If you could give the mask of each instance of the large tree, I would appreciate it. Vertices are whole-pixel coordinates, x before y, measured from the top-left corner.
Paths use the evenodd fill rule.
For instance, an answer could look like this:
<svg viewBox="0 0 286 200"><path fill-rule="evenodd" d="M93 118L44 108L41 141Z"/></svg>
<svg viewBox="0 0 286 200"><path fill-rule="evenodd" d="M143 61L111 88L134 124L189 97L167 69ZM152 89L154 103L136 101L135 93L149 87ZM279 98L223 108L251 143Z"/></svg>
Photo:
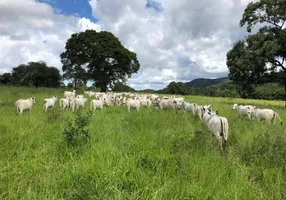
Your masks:
<svg viewBox="0 0 286 200"><path fill-rule="evenodd" d="M241 97L246 98L251 97L254 91L254 87L258 84L262 83L261 79L268 70L265 64L266 60L264 56L261 51L260 47L261 43L265 42L265 36L262 32L261 34L257 33L258 34L248 36L247 40L240 40L234 44L233 48L227 53L227 65L229 69L229 78L236 83L236 88ZM258 45L259 49L256 49Z"/></svg>
<svg viewBox="0 0 286 200"><path fill-rule="evenodd" d="M17 67L13 68L11 82L14 85L32 86L39 87L59 87L61 83L61 76L58 69L54 67L48 67L46 63L44 62L30 62L26 64L22 64Z"/></svg>
<svg viewBox="0 0 286 200"><path fill-rule="evenodd" d="M170 82L166 89L166 92L169 94L179 94L183 95L186 94L186 89L184 83L180 82L176 82L172 81L173 82Z"/></svg>
<svg viewBox="0 0 286 200"><path fill-rule="evenodd" d="M120 82L117 82L111 85L113 86L111 87L112 91L117 92L133 92L136 90L132 88L124 83Z"/></svg>
<svg viewBox="0 0 286 200"><path fill-rule="evenodd" d="M5 84L6 85L11 83L11 77L12 79L11 74L12 73L5 73L2 75L0 75L0 82L1 84Z"/></svg>
<svg viewBox="0 0 286 200"><path fill-rule="evenodd" d="M130 51L123 46L120 42L112 33L104 31L100 32L96 32L95 30L87 30L84 32L76 33L71 36L66 43L65 51L61 55L61 59L64 73L73 72L78 75L77 78L84 77L94 81L97 87L100 87L101 92L105 92L109 86L118 81L124 82L132 73L136 73L139 69L140 65L138 61L135 53ZM84 70L86 72L86 76L80 75Z"/></svg>
<svg viewBox="0 0 286 200"><path fill-rule="evenodd" d="M282 78L284 83L285 91L285 102L286 100L286 63L284 62L286 58L286 32L285 28L286 14L286 0L260 0L259 2L249 3L240 22L240 26L246 26L248 32L251 32L254 26L258 23L260 24L260 28L258 32L250 36L245 40L237 42L227 56L227 64L230 70L230 78L238 83L242 83L239 81L244 78L247 80L243 85L247 85L246 82L251 83L260 79L264 73L275 70L277 71L282 70L284 75ZM247 62L249 63L247 67Z"/></svg>

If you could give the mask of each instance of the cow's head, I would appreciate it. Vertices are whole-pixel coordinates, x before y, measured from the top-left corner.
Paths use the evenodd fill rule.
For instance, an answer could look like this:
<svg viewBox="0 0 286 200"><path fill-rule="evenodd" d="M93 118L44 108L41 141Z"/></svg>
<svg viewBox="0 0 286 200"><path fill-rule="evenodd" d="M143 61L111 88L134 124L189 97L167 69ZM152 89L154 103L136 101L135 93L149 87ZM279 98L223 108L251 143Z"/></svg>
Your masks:
<svg viewBox="0 0 286 200"><path fill-rule="evenodd" d="M235 110L238 106L238 104L233 104L232 109Z"/></svg>
<svg viewBox="0 0 286 200"><path fill-rule="evenodd" d="M32 103L35 103L33 104L37 103L35 101L35 97L31 97Z"/></svg>

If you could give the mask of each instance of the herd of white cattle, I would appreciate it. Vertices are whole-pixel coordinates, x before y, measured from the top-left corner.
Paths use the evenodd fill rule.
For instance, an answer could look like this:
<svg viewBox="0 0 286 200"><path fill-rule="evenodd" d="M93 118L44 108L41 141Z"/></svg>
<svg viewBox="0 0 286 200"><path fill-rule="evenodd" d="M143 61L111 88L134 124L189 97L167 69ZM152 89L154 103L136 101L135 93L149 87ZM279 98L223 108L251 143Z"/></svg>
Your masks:
<svg viewBox="0 0 286 200"><path fill-rule="evenodd" d="M212 105L207 105L201 106L195 103L186 102L183 98L177 98L174 96L159 96L155 94L139 94L122 92L124 93L115 93L113 92L105 93L86 91L82 94L76 95L76 91L64 91L64 98L59 99L59 106L62 111L69 109L73 111L85 107L88 101L88 97L93 97L94 99L90 101L90 110L94 111L97 109L103 109L104 106L125 106L129 113L131 108L136 109L138 113L142 107L150 107L152 106L161 110L166 109L175 109L173 110L181 109L192 114L197 118L203 121L206 125L209 131L218 139L221 150L225 149L228 137L228 122L226 118L218 115L218 112L212 112ZM278 117L282 126L282 121L279 115L271 109L259 109L251 105L243 105L233 104L232 109L238 112L239 116L248 116L249 119L271 121L274 125L277 117ZM35 102L35 97L17 100L15 104L18 113L21 114L25 109L31 110L32 106ZM44 99L43 102L45 112L50 108L54 108L57 99L56 95L52 97Z"/></svg>

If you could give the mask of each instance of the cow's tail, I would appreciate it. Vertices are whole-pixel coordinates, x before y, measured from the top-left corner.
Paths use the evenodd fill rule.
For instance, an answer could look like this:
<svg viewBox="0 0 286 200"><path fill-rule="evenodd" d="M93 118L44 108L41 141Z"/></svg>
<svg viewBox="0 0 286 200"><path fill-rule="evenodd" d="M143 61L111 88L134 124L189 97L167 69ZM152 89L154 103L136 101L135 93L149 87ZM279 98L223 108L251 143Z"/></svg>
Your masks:
<svg viewBox="0 0 286 200"><path fill-rule="evenodd" d="M226 144L227 146L228 132L228 124L226 120L224 119L220 119L221 125L222 134L223 138L221 139L223 139L223 143L222 145L225 150Z"/></svg>
<svg viewBox="0 0 286 200"><path fill-rule="evenodd" d="M281 126L283 125L282 121L279 115L277 114L279 113L274 112L273 120L275 120L276 116L279 118Z"/></svg>

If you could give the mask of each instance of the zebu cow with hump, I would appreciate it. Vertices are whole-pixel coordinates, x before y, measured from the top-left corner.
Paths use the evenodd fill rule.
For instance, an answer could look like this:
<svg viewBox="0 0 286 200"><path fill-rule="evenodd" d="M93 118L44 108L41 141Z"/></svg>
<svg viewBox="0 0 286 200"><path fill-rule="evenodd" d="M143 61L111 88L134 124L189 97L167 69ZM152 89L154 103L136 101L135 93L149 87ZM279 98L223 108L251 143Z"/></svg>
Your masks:
<svg viewBox="0 0 286 200"><path fill-rule="evenodd" d="M225 148L227 143L228 135L228 128L229 128L227 119L224 117L218 116L217 113L219 112L209 112L209 111L204 114L204 116L206 121L205 122L207 126L209 131L219 140L220 145L220 149L223 151Z"/></svg>
<svg viewBox="0 0 286 200"><path fill-rule="evenodd" d="M35 98L33 97L30 98L26 99L21 99L17 100L15 104L17 111L17 113L22 114L23 111L27 109L29 109L31 112L32 106L35 102Z"/></svg>
<svg viewBox="0 0 286 200"><path fill-rule="evenodd" d="M255 108L255 109L251 111L251 118L253 119L263 121L261 120L271 121L271 122L274 126L276 119L276 117L278 117L280 121L281 126L282 125L282 121L280 117L276 112L271 109L261 109Z"/></svg>

